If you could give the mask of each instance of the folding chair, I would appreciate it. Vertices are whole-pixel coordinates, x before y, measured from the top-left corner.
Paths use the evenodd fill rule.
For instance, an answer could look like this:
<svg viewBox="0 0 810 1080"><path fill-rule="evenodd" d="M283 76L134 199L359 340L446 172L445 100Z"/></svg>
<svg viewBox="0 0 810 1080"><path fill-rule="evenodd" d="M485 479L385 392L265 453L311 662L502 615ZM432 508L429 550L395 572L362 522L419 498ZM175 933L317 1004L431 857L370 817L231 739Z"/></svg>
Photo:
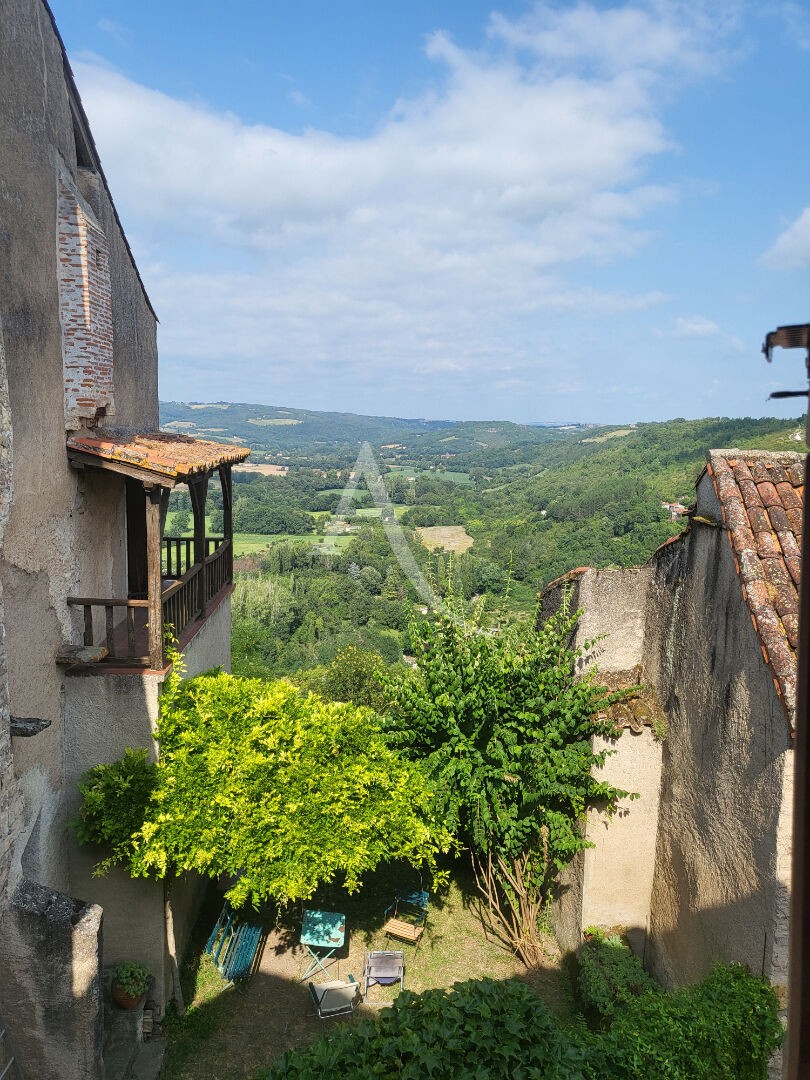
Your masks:
<svg viewBox="0 0 810 1080"><path fill-rule="evenodd" d="M397 894L394 901L384 912L384 917L388 917L382 929L388 939L392 937L414 945L417 950L426 925L429 895L426 891L418 890L413 892L403 892ZM393 913L389 918L389 913Z"/></svg>
<svg viewBox="0 0 810 1080"><path fill-rule="evenodd" d="M404 953L400 951L372 951L366 955L364 975L364 996L368 996L369 986L373 984L387 986L399 983L400 989L404 989Z"/></svg>
<svg viewBox="0 0 810 1080"><path fill-rule="evenodd" d="M347 982L336 980L320 984L308 983L309 992L313 1000L318 1017L322 1019L335 1017L352 1013L362 1000L360 984L356 983L354 977L350 974Z"/></svg>

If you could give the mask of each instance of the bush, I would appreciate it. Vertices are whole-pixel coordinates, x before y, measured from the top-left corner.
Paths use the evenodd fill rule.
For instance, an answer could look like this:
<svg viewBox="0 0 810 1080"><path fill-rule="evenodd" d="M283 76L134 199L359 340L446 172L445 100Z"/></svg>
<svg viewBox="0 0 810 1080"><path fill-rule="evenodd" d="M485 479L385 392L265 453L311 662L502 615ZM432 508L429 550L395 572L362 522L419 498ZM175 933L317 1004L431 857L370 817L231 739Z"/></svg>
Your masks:
<svg viewBox="0 0 810 1080"><path fill-rule="evenodd" d="M585 1076L590 1080L649 1080L654 1077L664 1080L766 1080L769 1054L779 1045L782 1035L776 996L766 980L752 977L741 965L717 966L705 981L695 986L668 993L659 989L636 998L616 1014L609 1030L596 1039Z"/></svg>
<svg viewBox="0 0 810 1080"><path fill-rule="evenodd" d="M654 986L640 996L630 996L607 1032L589 1033L580 1021L566 1026L556 1019L529 988L516 980L499 982L489 979L456 984L451 990L430 990L420 995L404 992L377 1018L334 1030L308 1047L287 1052L273 1066L259 1074L256 1080L311 1080L338 1075L350 1080L379 1076L441 1080L707 1080L765 1080L769 1054L782 1037L776 996L768 984L737 965L717 968L701 985L669 993Z"/></svg>
<svg viewBox="0 0 810 1080"><path fill-rule="evenodd" d="M148 804L157 781L156 766L148 760L148 750L127 748L119 761L97 764L83 776L78 785L83 800L78 818L71 822L79 843L103 845L111 849L111 855L96 866L94 873L98 876L104 874L114 865L128 863L134 852L134 835L142 826Z"/></svg>
<svg viewBox="0 0 810 1080"><path fill-rule="evenodd" d="M586 1009L593 1009L603 1018L612 1017L617 1009L654 988L654 983L643 967L642 962L618 936L606 936L600 929L586 930L586 939L579 956L578 990L581 1002Z"/></svg>
<svg viewBox="0 0 810 1080"><path fill-rule="evenodd" d="M456 984L450 991L434 989L418 995L405 991L377 1019L338 1029L306 1048L287 1052L273 1067L260 1073L257 1080L323 1080L324 1075L358 1079L377 1076L441 1080L470 1078L560 1080L581 1080L583 1053L529 988L514 979L501 983L486 979Z"/></svg>

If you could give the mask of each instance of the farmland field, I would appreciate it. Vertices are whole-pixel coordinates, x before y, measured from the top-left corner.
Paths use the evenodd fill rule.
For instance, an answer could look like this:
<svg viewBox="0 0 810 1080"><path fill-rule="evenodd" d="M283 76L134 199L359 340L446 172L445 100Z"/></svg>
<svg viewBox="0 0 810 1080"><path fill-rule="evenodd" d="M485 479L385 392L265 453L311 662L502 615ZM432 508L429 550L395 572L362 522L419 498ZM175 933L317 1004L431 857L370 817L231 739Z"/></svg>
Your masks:
<svg viewBox="0 0 810 1080"><path fill-rule="evenodd" d="M473 545L473 539L467 532L465 526L436 526L416 528L415 532L424 546L432 550L440 548L445 551L459 553L469 550Z"/></svg>

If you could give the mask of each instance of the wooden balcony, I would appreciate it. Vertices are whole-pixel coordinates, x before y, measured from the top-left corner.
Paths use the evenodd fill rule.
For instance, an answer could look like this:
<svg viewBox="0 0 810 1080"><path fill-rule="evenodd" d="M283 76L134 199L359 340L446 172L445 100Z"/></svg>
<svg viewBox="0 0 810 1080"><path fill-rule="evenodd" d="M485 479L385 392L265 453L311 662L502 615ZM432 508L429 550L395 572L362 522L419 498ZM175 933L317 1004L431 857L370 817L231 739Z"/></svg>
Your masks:
<svg viewBox="0 0 810 1080"><path fill-rule="evenodd" d="M178 641L182 647L229 587L233 579L232 465L248 456L250 450L161 432L122 436L98 432L70 434L67 441L68 460L75 469L111 473L121 478L125 486L127 569L127 598L68 597L68 604L83 609L83 646L66 644L57 658L60 664L99 662L124 667L162 669L166 661L165 637ZM187 484L193 515L192 537L163 536L170 493L179 484ZM223 537L205 536L207 489L214 471L219 475L222 499Z"/></svg>
<svg viewBox="0 0 810 1080"><path fill-rule="evenodd" d="M147 599L68 597L68 604L83 609L83 645L88 649L107 650L100 662L107 665L138 668L165 666L165 637L169 636L183 644L189 630L205 618L208 611L218 603L220 596L233 580L232 540L226 537L206 537L203 563L193 563L193 539L182 537L163 537L163 575L159 604L160 622L155 634L149 622L150 608L158 609Z"/></svg>

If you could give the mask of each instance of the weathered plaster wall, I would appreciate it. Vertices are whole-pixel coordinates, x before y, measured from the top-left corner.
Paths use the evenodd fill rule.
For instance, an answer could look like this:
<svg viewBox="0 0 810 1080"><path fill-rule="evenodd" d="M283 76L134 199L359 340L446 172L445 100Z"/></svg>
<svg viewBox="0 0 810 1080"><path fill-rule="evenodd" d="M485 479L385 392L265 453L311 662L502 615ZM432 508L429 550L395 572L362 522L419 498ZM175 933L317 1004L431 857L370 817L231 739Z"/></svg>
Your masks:
<svg viewBox="0 0 810 1080"><path fill-rule="evenodd" d="M594 739L594 750L609 749L611 753L598 775L618 788L639 794L638 800L623 800L612 819L595 808L588 813L585 836L596 845L577 856L562 876L554 916L555 933L563 949L575 950L582 941L582 930L589 925L627 928L636 951L644 952L648 924L655 857L659 791L661 780L661 747L648 727L638 734L626 730L617 740ZM576 630L574 645L582 648L586 642L598 639L581 661L583 670L595 664L603 675L616 677L624 684L633 684L643 659L646 601L651 575L649 568L622 570L581 570L543 595L542 616L547 617L560 606L564 589L571 589L570 607L584 609Z"/></svg>
<svg viewBox="0 0 810 1080"><path fill-rule="evenodd" d="M695 522L688 536L659 550L648 600L644 675L654 684L668 720L651 919L652 950L650 956L656 975L667 983L684 984L703 978L716 958L741 961L758 973L771 974L778 963L786 926L778 912L785 902L774 872L784 853L787 818L782 795L790 744L786 715L763 662L759 643L742 596L725 529ZM705 475L698 488L698 515L719 522L720 512L710 479Z"/></svg>
<svg viewBox="0 0 810 1080"><path fill-rule="evenodd" d="M228 595L209 616L198 632L186 646L184 650L184 660L186 668L186 677L191 677L218 666L230 672L231 664L231 599Z"/></svg>
<svg viewBox="0 0 810 1080"><path fill-rule="evenodd" d="M657 827L662 765L662 744L654 736L650 728L646 727L638 734L626 728L618 739L596 738L593 749L615 751L594 775L616 787L639 795L637 800L623 799L612 818L593 808L588 814L587 835L595 846L584 851L582 927L623 928L636 953L643 957L646 949L655 863Z"/></svg>

